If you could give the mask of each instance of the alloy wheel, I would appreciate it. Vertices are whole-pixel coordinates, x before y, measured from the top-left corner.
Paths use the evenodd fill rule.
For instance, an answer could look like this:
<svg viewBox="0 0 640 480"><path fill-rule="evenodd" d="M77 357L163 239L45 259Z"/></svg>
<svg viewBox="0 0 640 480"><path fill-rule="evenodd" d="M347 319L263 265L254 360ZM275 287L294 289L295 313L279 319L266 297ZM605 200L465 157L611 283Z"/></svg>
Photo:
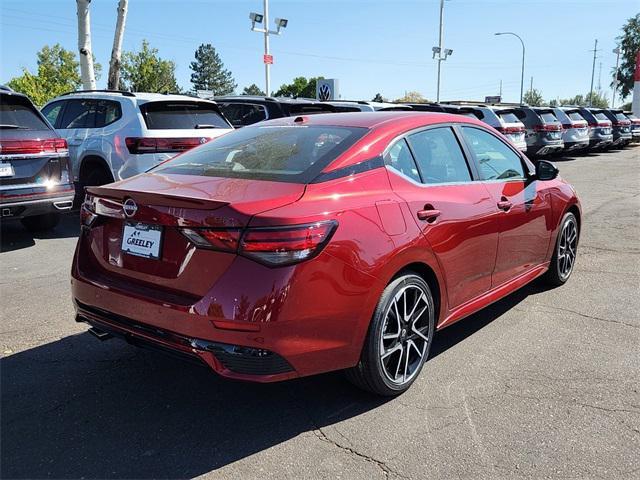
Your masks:
<svg viewBox="0 0 640 480"><path fill-rule="evenodd" d="M557 266L559 275L563 281L569 277L575 264L577 244L577 225L575 219L570 216L563 226L560 239L558 246L557 258L558 264Z"/></svg>
<svg viewBox="0 0 640 480"><path fill-rule="evenodd" d="M403 385L410 381L420 369L421 364L425 361L425 356L429 344L431 307L423 289L417 285L407 285L398 291L388 306L381 332L379 353L383 371L388 380L397 385Z"/></svg>

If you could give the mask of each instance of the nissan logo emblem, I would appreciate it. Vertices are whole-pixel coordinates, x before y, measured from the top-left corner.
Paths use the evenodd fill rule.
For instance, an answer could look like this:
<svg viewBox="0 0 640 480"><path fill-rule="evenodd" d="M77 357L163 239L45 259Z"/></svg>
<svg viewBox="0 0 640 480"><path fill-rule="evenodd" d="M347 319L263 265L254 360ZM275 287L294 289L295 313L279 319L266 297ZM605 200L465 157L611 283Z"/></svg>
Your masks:
<svg viewBox="0 0 640 480"><path fill-rule="evenodd" d="M136 202L133 199L129 198L123 204L123 210L126 217L133 217L137 211L138 209Z"/></svg>

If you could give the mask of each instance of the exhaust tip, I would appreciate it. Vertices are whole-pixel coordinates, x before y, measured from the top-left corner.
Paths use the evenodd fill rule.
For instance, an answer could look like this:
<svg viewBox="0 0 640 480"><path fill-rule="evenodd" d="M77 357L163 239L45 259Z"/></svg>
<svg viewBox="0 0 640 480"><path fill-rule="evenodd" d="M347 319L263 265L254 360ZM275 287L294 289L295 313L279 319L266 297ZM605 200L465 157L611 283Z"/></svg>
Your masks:
<svg viewBox="0 0 640 480"><path fill-rule="evenodd" d="M91 334L101 341L104 341L112 338L112 334L103 331L95 328L96 327L90 327L88 330Z"/></svg>
<svg viewBox="0 0 640 480"><path fill-rule="evenodd" d="M61 210L67 210L71 209L73 205L73 201L71 200L67 200L63 201L55 202L53 204L56 209Z"/></svg>

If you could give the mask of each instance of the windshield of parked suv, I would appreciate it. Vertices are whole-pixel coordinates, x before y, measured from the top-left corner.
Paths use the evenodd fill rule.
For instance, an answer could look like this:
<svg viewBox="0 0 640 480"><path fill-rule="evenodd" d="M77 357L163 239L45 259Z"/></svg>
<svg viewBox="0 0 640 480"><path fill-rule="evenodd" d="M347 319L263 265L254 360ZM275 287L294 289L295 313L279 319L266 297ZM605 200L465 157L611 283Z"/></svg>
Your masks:
<svg viewBox="0 0 640 480"><path fill-rule="evenodd" d="M585 120L583 116L577 111L573 111L568 113L569 118L573 121L583 121Z"/></svg>
<svg viewBox="0 0 640 480"><path fill-rule="evenodd" d="M538 112L539 115L542 119L543 123L553 123L558 121L554 113L549 111L550 112Z"/></svg>
<svg viewBox="0 0 640 480"><path fill-rule="evenodd" d="M513 112L508 111L506 112L496 112L497 115L506 123L518 123L520 122L518 118Z"/></svg>
<svg viewBox="0 0 640 480"><path fill-rule="evenodd" d="M267 119L267 114L266 109L263 105L247 103L220 103L219 106L224 115L231 123L235 127L241 127L262 121Z"/></svg>
<svg viewBox="0 0 640 480"><path fill-rule="evenodd" d="M49 130L48 126L35 111L28 100L23 97L10 95L0 95L0 128L5 129L38 130Z"/></svg>
<svg viewBox="0 0 640 480"><path fill-rule="evenodd" d="M151 170L155 173L180 174L280 181L299 183L307 183L320 173L322 169L364 135L368 129L346 127L311 125L280 126L269 125L246 127L217 138L200 147L185 153Z"/></svg>
<svg viewBox="0 0 640 480"><path fill-rule="evenodd" d="M229 124L219 113L216 104L212 105L202 102L179 102L170 101L166 102L151 102L140 105L140 109L144 117L147 128L152 130L159 129L187 129L230 128Z"/></svg>

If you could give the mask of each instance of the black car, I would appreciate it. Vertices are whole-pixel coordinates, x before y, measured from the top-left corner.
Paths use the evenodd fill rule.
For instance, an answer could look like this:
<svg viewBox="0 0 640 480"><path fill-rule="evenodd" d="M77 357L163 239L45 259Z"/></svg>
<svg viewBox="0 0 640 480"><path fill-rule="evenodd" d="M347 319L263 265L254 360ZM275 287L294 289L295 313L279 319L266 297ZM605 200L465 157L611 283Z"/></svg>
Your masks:
<svg viewBox="0 0 640 480"><path fill-rule="evenodd" d="M259 122L264 120L299 115L306 115L320 113L331 113L343 110L328 103L310 99L279 97L269 97L240 95L242 96L227 96L215 97L215 100L225 116L234 127L238 128Z"/></svg>
<svg viewBox="0 0 640 480"><path fill-rule="evenodd" d="M527 146L527 154L531 156L543 156L562 151L564 147L564 143L562 137L562 125L558 120L552 108L548 107L540 107L521 106L513 108L513 112L517 117L525 126L525 135Z"/></svg>
<svg viewBox="0 0 640 480"><path fill-rule="evenodd" d="M631 142L632 139L631 122L624 113L622 109L603 109L602 111L606 117L612 122L613 146L624 146Z"/></svg>
<svg viewBox="0 0 640 480"><path fill-rule="evenodd" d="M31 230L41 230L53 228L59 222L59 213L71 209L74 196L74 189L70 176L70 167L67 143L55 131L26 95L18 94L3 86L0 90L0 208L2 220L13 219L20 219L25 227Z"/></svg>

